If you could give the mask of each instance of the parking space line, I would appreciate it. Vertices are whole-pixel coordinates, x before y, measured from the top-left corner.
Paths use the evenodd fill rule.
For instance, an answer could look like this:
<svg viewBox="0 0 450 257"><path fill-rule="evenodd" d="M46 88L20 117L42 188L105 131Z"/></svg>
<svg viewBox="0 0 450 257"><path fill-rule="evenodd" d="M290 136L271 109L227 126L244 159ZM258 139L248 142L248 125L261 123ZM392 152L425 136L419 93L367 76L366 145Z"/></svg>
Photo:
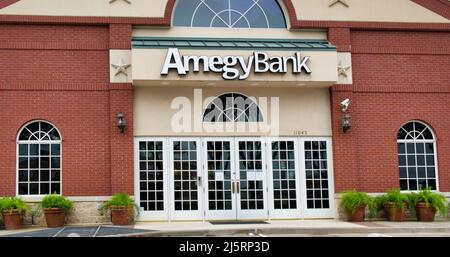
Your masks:
<svg viewBox="0 0 450 257"><path fill-rule="evenodd" d="M57 237L65 228L64 226L62 229L58 231L54 236L53 234L53 237Z"/></svg>
<svg viewBox="0 0 450 257"><path fill-rule="evenodd" d="M93 237L97 237L96 236L99 231L101 227L102 226L98 226L98 227L93 236Z"/></svg>

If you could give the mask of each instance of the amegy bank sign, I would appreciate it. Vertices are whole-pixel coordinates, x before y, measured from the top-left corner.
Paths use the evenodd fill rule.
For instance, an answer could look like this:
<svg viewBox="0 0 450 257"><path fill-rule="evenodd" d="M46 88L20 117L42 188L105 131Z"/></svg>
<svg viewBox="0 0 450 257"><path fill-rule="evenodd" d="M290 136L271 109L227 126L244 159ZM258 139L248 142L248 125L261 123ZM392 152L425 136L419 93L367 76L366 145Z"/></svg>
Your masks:
<svg viewBox="0 0 450 257"><path fill-rule="evenodd" d="M316 86L329 86L336 83L338 77L337 70L337 51L321 51L317 50L291 51L280 50L276 51L269 50L265 51L234 49L223 50L172 48L143 48L133 48L132 53L132 79L134 85L150 86L170 83L174 85L189 85L184 82L231 81L275 83L279 85L286 82Z"/></svg>
<svg viewBox="0 0 450 257"><path fill-rule="evenodd" d="M308 56L302 56L298 51L292 56L274 56L270 57L266 52L255 52L251 55L246 57L229 55L225 56L187 55L182 56L177 48L169 48L161 71L161 75L168 75L172 69L179 75L186 75L190 72L208 72L221 73L224 80L244 80L248 79L251 73L287 73L290 71L294 74L298 74L304 72L308 74L312 73L311 69L308 65L311 58Z"/></svg>

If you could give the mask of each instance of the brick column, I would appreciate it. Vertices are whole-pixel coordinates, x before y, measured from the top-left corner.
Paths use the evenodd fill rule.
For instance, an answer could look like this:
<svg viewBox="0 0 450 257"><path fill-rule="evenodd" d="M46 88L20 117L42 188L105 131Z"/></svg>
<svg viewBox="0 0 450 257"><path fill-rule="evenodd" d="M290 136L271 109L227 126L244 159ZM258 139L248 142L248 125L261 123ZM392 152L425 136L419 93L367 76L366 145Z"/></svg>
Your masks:
<svg viewBox="0 0 450 257"><path fill-rule="evenodd" d="M350 189L360 189L360 175L358 167L357 138L355 130L357 126L355 117L357 108L356 105L356 94L353 93L353 84L336 84L331 89L332 119L333 145L334 181L336 192L341 192ZM351 53L351 41L349 28L329 28L328 33L328 40L336 46L338 53ZM350 106L348 112L352 118L351 122L352 128L344 134L342 127L342 121L343 113L340 107L340 103L346 98L350 98Z"/></svg>
<svg viewBox="0 0 450 257"><path fill-rule="evenodd" d="M111 156L111 193L125 192L130 194L134 194L134 168L133 123L133 88L132 83L110 83L110 100L109 104L110 116L110 130L111 134L110 138ZM110 24L110 50L131 50L131 44L132 26L129 24ZM122 111L125 114L126 126L124 133L121 133L117 125L117 114Z"/></svg>
<svg viewBox="0 0 450 257"><path fill-rule="evenodd" d="M356 99L352 89L352 85L334 85L331 89L331 109L332 113L333 153L334 174L335 192L337 193L351 189L359 189L360 177L357 160L358 160L357 145L356 147L357 140L355 131L358 125L355 122ZM343 132L342 125L342 121L343 113L340 107L340 103L348 97L351 101L348 112L352 117L351 123L352 128L345 133Z"/></svg>

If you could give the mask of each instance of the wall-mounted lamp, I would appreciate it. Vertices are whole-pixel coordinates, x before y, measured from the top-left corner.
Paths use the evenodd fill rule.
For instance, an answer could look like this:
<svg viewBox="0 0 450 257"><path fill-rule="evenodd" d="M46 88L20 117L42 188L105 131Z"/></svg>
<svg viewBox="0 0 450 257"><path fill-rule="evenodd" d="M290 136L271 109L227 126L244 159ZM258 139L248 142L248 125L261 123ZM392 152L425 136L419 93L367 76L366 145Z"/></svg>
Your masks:
<svg viewBox="0 0 450 257"><path fill-rule="evenodd" d="M343 115L342 120L342 124L343 132L346 133L351 127L351 118L350 114L347 113L350 103L350 99L346 98L348 99L346 99L340 103L340 105L342 109Z"/></svg>
<svg viewBox="0 0 450 257"><path fill-rule="evenodd" d="M117 115L117 126L122 134L123 132L124 134L124 132L126 125L125 114L123 112L119 112Z"/></svg>
<svg viewBox="0 0 450 257"><path fill-rule="evenodd" d="M343 115L342 122L343 132L346 133L351 127L351 118L350 114L346 113Z"/></svg>

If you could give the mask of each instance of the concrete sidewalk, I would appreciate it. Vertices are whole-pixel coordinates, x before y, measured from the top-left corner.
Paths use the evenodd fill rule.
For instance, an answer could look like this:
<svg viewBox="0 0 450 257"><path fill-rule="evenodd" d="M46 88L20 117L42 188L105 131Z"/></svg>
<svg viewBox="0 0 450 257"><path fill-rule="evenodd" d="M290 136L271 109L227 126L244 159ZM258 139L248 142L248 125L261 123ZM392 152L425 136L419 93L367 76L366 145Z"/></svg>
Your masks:
<svg viewBox="0 0 450 257"><path fill-rule="evenodd" d="M437 221L429 223L419 222L392 222L382 221L355 223L333 220L279 220L275 221L267 221L263 223L245 223L213 224L209 222L179 222L161 223L143 222L137 223L134 227L140 229L154 230L153 232L145 233L138 236L218 236L231 235L260 234L268 236L275 234L298 234L315 236L335 234L347 234L402 233L441 233L450 234L450 221Z"/></svg>
<svg viewBox="0 0 450 257"><path fill-rule="evenodd" d="M402 222L372 221L374 222L352 223L343 221L331 220L278 220L276 221L231 223L187 222L139 222L132 226L124 227L131 229L136 229L136 233L121 234L109 235L112 236L124 236L128 237L132 236L147 237L174 236L233 236L262 235L266 236L277 235L298 235L307 236L354 235L387 234L437 234L446 236L450 236L450 221L437 221L428 223L408 221ZM12 235L21 233L41 231L44 233L46 228L38 227L30 227L19 230L11 231L0 230L0 236Z"/></svg>

